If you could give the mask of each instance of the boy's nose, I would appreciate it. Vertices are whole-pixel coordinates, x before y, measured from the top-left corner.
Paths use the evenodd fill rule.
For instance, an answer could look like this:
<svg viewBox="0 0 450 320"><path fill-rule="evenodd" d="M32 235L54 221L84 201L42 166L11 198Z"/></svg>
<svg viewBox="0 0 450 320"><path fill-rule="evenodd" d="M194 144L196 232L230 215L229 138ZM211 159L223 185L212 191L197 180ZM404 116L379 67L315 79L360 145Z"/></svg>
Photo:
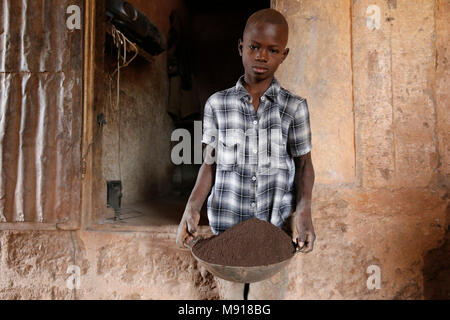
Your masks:
<svg viewBox="0 0 450 320"><path fill-rule="evenodd" d="M258 50L257 54L255 58L255 59L259 61L263 61L267 62L268 58L268 51L264 49L259 49L261 50Z"/></svg>

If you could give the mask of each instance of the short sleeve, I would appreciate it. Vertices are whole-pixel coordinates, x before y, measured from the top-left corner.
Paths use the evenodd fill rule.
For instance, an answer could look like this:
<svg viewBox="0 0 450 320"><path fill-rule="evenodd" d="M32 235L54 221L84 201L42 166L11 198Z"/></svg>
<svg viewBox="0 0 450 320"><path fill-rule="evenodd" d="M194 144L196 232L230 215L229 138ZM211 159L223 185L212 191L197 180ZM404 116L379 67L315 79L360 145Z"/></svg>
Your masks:
<svg viewBox="0 0 450 320"><path fill-rule="evenodd" d="M288 146L292 157L297 157L303 155L307 153L311 150L312 146L311 141L311 133L309 113L308 107L306 99L303 99L300 103L295 113L294 118L289 128L288 135Z"/></svg>
<svg viewBox="0 0 450 320"><path fill-rule="evenodd" d="M215 146L217 142L217 138L216 140L218 129L217 120L212 108L212 105L209 98L205 105L203 121L203 128L202 143L208 144L214 146Z"/></svg>

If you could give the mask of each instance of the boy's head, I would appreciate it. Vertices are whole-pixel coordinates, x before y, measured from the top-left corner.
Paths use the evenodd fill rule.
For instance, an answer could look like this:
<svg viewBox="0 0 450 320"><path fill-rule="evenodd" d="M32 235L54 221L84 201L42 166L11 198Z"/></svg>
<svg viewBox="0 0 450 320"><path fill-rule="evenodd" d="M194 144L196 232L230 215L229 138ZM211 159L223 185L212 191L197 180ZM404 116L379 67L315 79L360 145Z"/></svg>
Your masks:
<svg viewBox="0 0 450 320"><path fill-rule="evenodd" d="M258 81L273 77L274 74L278 67L284 60L290 51L286 47L288 39L288 25L286 20L282 14L273 9L264 9L258 11L251 15L247 21L243 34L243 39L239 39L238 44L239 53L242 57L244 67L246 76L250 79Z"/></svg>

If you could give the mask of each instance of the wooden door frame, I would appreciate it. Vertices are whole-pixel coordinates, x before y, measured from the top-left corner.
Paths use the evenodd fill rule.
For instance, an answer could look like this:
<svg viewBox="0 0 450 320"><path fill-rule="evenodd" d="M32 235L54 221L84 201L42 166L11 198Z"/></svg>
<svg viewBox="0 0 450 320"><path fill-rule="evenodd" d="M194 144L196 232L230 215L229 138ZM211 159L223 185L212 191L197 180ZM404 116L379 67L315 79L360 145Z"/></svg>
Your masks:
<svg viewBox="0 0 450 320"><path fill-rule="evenodd" d="M92 124L93 118L94 91L95 71L95 22L96 7L95 0L85 0L84 17L84 34L83 84L83 122L81 152L81 213L80 218L81 222L81 226L86 227L90 226L90 214L92 206L92 180L93 176L92 171L92 154L88 149L93 138L93 128Z"/></svg>
<svg viewBox="0 0 450 320"><path fill-rule="evenodd" d="M85 0L84 47L83 88L83 123L81 153L81 185L81 229L86 230L94 231L147 232L154 233L159 238L175 239L177 225L155 226L150 225L140 226L127 226L112 224L105 225L97 224L92 220L94 207L93 188L95 176L94 171L93 148L95 121L94 109L96 85L96 56L97 44L96 37L97 31L96 10L98 5L96 0Z"/></svg>

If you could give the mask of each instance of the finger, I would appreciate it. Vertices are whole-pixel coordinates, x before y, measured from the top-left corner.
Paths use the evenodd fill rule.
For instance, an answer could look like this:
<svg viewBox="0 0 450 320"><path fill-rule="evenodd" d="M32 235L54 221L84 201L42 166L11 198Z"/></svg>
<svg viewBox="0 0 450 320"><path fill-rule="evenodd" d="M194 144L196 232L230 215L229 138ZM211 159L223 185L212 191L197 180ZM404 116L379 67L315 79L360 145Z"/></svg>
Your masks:
<svg viewBox="0 0 450 320"><path fill-rule="evenodd" d="M180 232L178 234L177 239L176 241L179 248L185 248L184 245L185 242L188 235L186 231L184 230L180 230Z"/></svg>
<svg viewBox="0 0 450 320"><path fill-rule="evenodd" d="M193 219L189 218L187 221L187 229L190 234L194 236L194 237L198 235L196 225Z"/></svg>
<svg viewBox="0 0 450 320"><path fill-rule="evenodd" d="M306 243L305 240L301 240L299 237L297 240L297 246L298 244L299 251L303 249L304 248Z"/></svg>
<svg viewBox="0 0 450 320"><path fill-rule="evenodd" d="M192 246L192 242L195 237L190 235L187 235L185 239L185 240L184 244L185 248L190 248Z"/></svg>
<svg viewBox="0 0 450 320"><path fill-rule="evenodd" d="M308 233L305 247L300 251L303 253L307 253L312 251L313 249L315 238L315 236L311 234Z"/></svg>
<svg viewBox="0 0 450 320"><path fill-rule="evenodd" d="M303 239L302 245L299 250L300 252L304 252L307 248L309 244L309 234L305 234L304 238Z"/></svg>
<svg viewBox="0 0 450 320"><path fill-rule="evenodd" d="M313 249L313 242L308 242L307 246L306 246L304 251L301 252L305 253L308 253L312 251Z"/></svg>
<svg viewBox="0 0 450 320"><path fill-rule="evenodd" d="M299 232L297 239L297 243L299 247L299 248L303 248L305 244L306 238L306 233L304 232Z"/></svg>
<svg viewBox="0 0 450 320"><path fill-rule="evenodd" d="M185 248L184 246L185 238L186 240L186 235L179 235L181 236L177 237L176 243L177 243L178 248Z"/></svg>
<svg viewBox="0 0 450 320"><path fill-rule="evenodd" d="M304 253L305 253L305 251L308 245L308 242L305 242L303 246L301 247L300 248L298 251Z"/></svg>
<svg viewBox="0 0 450 320"><path fill-rule="evenodd" d="M179 248L181 248L185 249L185 244L189 236L187 228L187 224L186 221L184 221L179 225L177 235L177 241L176 241Z"/></svg>

